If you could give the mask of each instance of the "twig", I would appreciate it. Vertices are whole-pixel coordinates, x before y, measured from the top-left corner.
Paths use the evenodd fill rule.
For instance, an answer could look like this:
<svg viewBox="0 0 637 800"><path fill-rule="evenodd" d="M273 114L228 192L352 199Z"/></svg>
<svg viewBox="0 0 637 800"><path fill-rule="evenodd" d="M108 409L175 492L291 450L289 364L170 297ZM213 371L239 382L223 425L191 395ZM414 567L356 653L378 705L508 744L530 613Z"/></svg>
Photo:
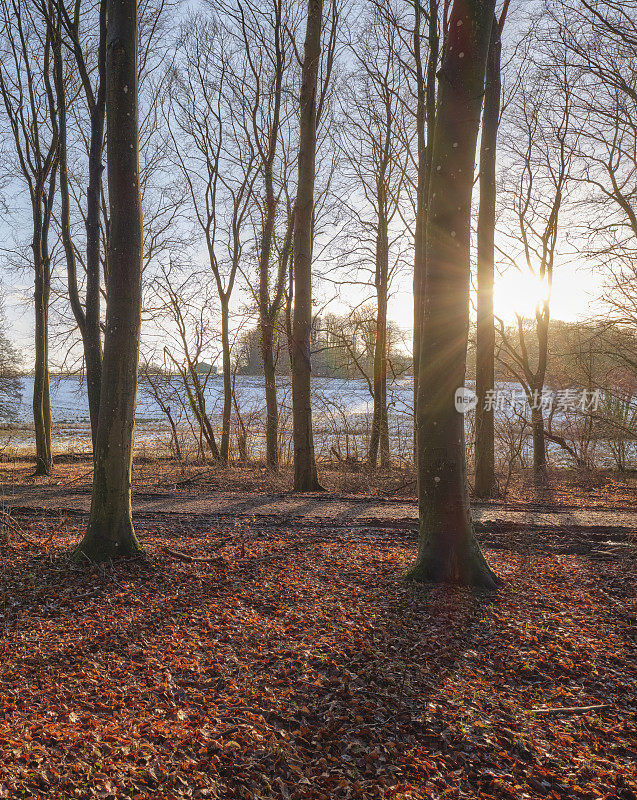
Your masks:
<svg viewBox="0 0 637 800"><path fill-rule="evenodd" d="M21 528L6 510L0 510L0 519L12 532L25 541L31 544L39 544L36 540L28 536Z"/></svg>
<svg viewBox="0 0 637 800"><path fill-rule="evenodd" d="M215 557L205 557L195 556L171 549L164 545L163 551L172 556L186 562L194 562L217 563L219 564L226 563L224 558L219 556Z"/></svg>
<svg viewBox="0 0 637 800"><path fill-rule="evenodd" d="M384 492L384 496L389 496L393 495L406 488L416 483L415 479L408 481L403 483L396 488L388 491Z"/></svg>
<svg viewBox="0 0 637 800"><path fill-rule="evenodd" d="M585 713L591 711L605 709L613 707L609 704L596 704L598 705L565 707L550 707L531 709L528 713L537 714L570 714Z"/></svg>
<svg viewBox="0 0 637 800"><path fill-rule="evenodd" d="M175 486L184 485L190 483L194 481L199 477L200 477L208 472L208 470L203 470L198 472L193 475L178 481L175 481L174 484Z"/></svg>

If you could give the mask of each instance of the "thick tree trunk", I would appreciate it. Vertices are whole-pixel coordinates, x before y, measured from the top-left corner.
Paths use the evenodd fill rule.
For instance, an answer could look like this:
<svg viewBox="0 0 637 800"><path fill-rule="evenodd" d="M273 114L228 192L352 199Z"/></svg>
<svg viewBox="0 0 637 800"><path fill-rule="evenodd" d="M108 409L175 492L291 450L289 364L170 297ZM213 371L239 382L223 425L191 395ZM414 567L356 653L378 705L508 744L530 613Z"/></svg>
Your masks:
<svg viewBox="0 0 637 800"><path fill-rule="evenodd" d="M278 408L276 386L274 350L274 325L271 319L261 317L261 350L265 387L266 409L266 464L269 469L274 470L278 469Z"/></svg>
<svg viewBox="0 0 637 800"><path fill-rule="evenodd" d="M493 496L495 488L494 416L493 403L488 403L488 394L494 391L494 354L495 338L493 302L494 276L494 243L496 200L496 149L500 110L501 79L500 74L501 39L498 22L494 17L487 61L479 172L480 176L480 198L477 233L477 330L476 353L476 392L477 396L475 448L475 495L483 498Z"/></svg>
<svg viewBox="0 0 637 800"><path fill-rule="evenodd" d="M454 0L449 22L449 31L440 73L428 208L425 297L418 390L418 456L419 540L417 561L408 576L417 580L447 581L490 588L496 587L497 579L485 561L473 532L469 502L464 441L464 417L455 408L455 391L464 384L469 320L470 250L470 214L476 143L479 125L487 52L495 0Z"/></svg>
<svg viewBox="0 0 637 800"><path fill-rule="evenodd" d="M539 487L544 487L548 486L548 476L546 456L546 445L543 416L541 408L532 408L531 415L532 438L533 444L533 477L535 485Z"/></svg>
<svg viewBox="0 0 637 800"><path fill-rule="evenodd" d="M96 561L139 554L140 546L133 530L131 500L131 478L140 330L141 324L142 220L139 178L137 52L137 9L135 0L107 0L108 33L106 74L107 154L110 222L105 344L91 508L87 531L75 554L76 559L86 558Z"/></svg>
<svg viewBox="0 0 637 800"><path fill-rule="evenodd" d="M310 344L312 305L311 282L312 242L316 141L316 100L318 68L320 57L323 0L308 0L308 12L300 97L300 121L297 195L295 209L294 244L293 252L294 264L293 360L292 367L294 465L294 487L296 491L311 491L322 489L318 481L312 430L311 395L311 365Z"/></svg>
<svg viewBox="0 0 637 800"><path fill-rule="evenodd" d="M229 460L230 430L232 402L232 395L229 328L229 298L224 296L221 300L222 344L222 362L224 393L222 417L222 432L220 446L220 458L224 464L228 464Z"/></svg>

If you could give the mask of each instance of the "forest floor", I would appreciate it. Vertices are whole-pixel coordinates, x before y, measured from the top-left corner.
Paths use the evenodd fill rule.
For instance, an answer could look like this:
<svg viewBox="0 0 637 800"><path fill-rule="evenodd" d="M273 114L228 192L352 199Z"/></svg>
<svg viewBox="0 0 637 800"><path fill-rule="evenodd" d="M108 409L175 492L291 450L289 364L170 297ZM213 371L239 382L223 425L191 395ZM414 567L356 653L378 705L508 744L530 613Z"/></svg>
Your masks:
<svg viewBox="0 0 637 800"><path fill-rule="evenodd" d="M257 469L203 470L201 466L137 465L135 477L137 532L149 557L143 562L96 567L71 565L66 555L82 534L89 497L89 463L58 463L54 479L31 479L26 463L0 464L0 482L14 528L0 553L0 798L271 798L315 800L338 798L599 798L633 800L637 795L635 733L636 512L634 478L567 476L552 493L538 498L522 484L513 488L507 503L476 504L477 532L488 558L505 583L497 596L483 596L455 587L410 585L401 579L415 552L415 506L408 473L391 473L374 481L359 474L325 473L326 494L300 498L286 493L288 474L274 480Z"/></svg>

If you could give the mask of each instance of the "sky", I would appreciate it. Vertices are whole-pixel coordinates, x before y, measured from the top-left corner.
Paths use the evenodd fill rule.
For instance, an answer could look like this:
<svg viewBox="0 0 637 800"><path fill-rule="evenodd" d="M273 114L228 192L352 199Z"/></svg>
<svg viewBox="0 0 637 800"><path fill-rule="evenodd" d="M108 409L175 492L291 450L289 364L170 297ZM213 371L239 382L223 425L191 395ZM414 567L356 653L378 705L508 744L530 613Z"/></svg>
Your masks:
<svg viewBox="0 0 637 800"><path fill-rule="evenodd" d="M603 293L603 276L586 265L570 259L568 263L556 267L551 302L551 314L553 318L573 322L586 318L599 311L598 302ZM31 276L26 272L20 274L8 269L0 251L0 278L6 318L12 341L22 351L25 369L32 366L33 312ZM496 277L494 305L496 314L506 322L514 321L516 312L529 316L533 313L535 305L543 295L543 290L524 270L516 271L511 268ZM405 332L407 341L411 338L413 303L410 274L403 274L396 280L389 306L389 317ZM360 289L351 291L342 301L335 301L329 308L336 313L347 313L350 303L356 300L356 294ZM60 356L55 353L56 348L53 340L51 349L54 361Z"/></svg>
<svg viewBox="0 0 637 800"><path fill-rule="evenodd" d="M31 277L27 271L19 274L8 267L2 251L13 244L9 224L0 217L0 288L7 322L12 340L24 352L24 365L28 370L32 365L33 314ZM553 318L572 322L589 317L598 311L597 302L603 292L603 276L591 270L583 260L579 262L570 255L568 259L556 266L551 301L551 314ZM516 312L531 316L536 303L542 298L544 291L523 268L519 271L511 268L496 278L495 297L495 312L506 322L513 322ZM389 316L405 333L405 339L410 340L413 316L412 277L408 270L398 276L393 286L388 310ZM360 300L363 289L356 287L344 294L344 299L333 303L329 308L336 313L347 313L350 306ZM30 215L25 207L19 218L25 225L24 230L17 228L23 244L28 243ZM51 344L53 361L60 361L60 354L56 352L56 343L54 338ZM517 30L511 18L507 24L507 31ZM12 215L13 231L16 227L16 215ZM245 295L236 304L245 303ZM57 269L64 270L63 262ZM21 202L17 196L12 201ZM372 295L372 286L367 294Z"/></svg>

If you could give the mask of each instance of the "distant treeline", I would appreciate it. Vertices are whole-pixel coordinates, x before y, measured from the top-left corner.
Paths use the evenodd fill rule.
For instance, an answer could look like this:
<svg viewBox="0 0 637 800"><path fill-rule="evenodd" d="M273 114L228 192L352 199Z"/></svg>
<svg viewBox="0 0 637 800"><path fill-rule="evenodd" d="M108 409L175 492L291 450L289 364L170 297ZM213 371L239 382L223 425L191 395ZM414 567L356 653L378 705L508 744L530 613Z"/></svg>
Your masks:
<svg viewBox="0 0 637 800"><path fill-rule="evenodd" d="M376 319L370 310L363 308L346 316L331 314L315 318L311 335L312 373L318 377L334 377L346 379L371 379L373 372ZM412 374L411 340L391 320L388 324L387 359L388 372L393 378ZM263 375L260 332L257 326L243 332L236 349L236 373L240 375ZM275 339L276 374L281 375L291 375L289 346L284 332Z"/></svg>

